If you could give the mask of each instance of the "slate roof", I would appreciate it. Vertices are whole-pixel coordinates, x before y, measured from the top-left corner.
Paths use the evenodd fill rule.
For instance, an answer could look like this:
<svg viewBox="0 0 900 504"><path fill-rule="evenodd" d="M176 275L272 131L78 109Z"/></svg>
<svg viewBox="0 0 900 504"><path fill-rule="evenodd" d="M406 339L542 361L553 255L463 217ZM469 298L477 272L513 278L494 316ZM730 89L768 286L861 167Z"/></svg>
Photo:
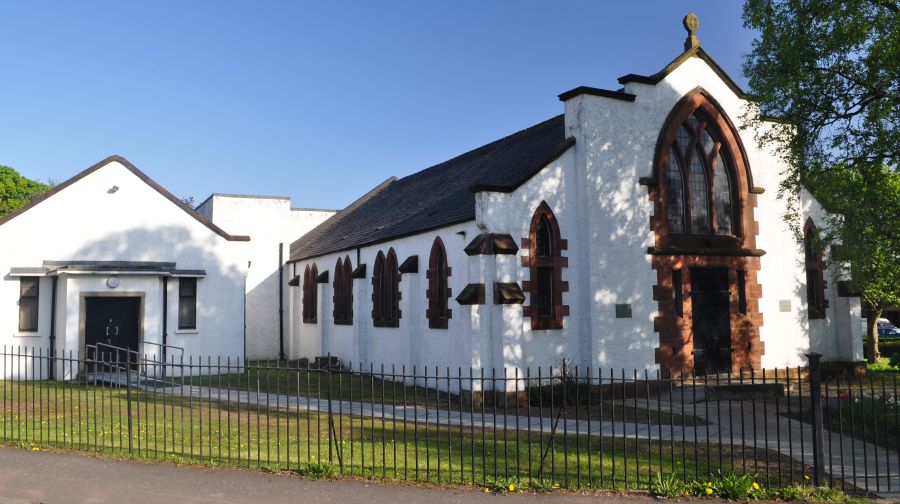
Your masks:
<svg viewBox="0 0 900 504"><path fill-rule="evenodd" d="M381 242L475 219L475 192L482 190L511 192L568 149L575 141L565 137L564 118L561 114L548 120L419 172L400 179L390 178L349 206L321 224L290 245L290 261L296 261Z"/></svg>

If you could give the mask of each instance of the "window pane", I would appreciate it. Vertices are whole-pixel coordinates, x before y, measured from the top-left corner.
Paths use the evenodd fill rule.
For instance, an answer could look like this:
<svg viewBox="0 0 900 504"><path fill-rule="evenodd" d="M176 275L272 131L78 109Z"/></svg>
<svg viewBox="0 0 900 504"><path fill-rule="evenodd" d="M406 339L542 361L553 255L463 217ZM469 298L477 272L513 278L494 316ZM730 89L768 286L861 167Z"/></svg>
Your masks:
<svg viewBox="0 0 900 504"><path fill-rule="evenodd" d="M715 143L709 132L705 129L701 134L699 138L700 145L701 145L704 153L707 158L711 156L713 148Z"/></svg>
<svg viewBox="0 0 900 504"><path fill-rule="evenodd" d="M680 153L684 154L688 148L691 141L692 135L684 125L678 131L676 135L677 148Z"/></svg>
<svg viewBox="0 0 900 504"><path fill-rule="evenodd" d="M690 195L691 217L691 232L694 234L709 234L710 230L709 225L709 208L708 189L705 169L699 155L696 149L692 151L690 163L690 175L689 179Z"/></svg>
<svg viewBox="0 0 900 504"><path fill-rule="evenodd" d="M39 293L39 278L33 277L23 277L20 281L20 297L37 297Z"/></svg>
<svg viewBox="0 0 900 504"><path fill-rule="evenodd" d="M178 325L179 329L196 329L196 278L181 278L179 281L179 313Z"/></svg>
<svg viewBox="0 0 900 504"><path fill-rule="evenodd" d="M728 235L732 234L732 197L728 172L723 156L720 152L716 159L716 165L714 177L714 193L716 209L716 232L720 235Z"/></svg>
<svg viewBox="0 0 900 504"><path fill-rule="evenodd" d="M19 302L19 331L38 331L38 298L34 297L30 297L28 298L21 298Z"/></svg>
<svg viewBox="0 0 900 504"><path fill-rule="evenodd" d="M669 154L669 161L666 173L667 197L667 210L670 232L675 233L683 233L685 229L684 222L684 207L683 182L682 173L677 160L675 149L673 147Z"/></svg>
<svg viewBox="0 0 900 504"><path fill-rule="evenodd" d="M692 114L688 117L687 121L694 130L696 130L699 125L699 121L696 115Z"/></svg>
<svg viewBox="0 0 900 504"><path fill-rule="evenodd" d="M542 217L540 220L537 231L536 255L539 257L551 257L553 248L551 227L546 217Z"/></svg>
<svg viewBox="0 0 900 504"><path fill-rule="evenodd" d="M536 305L539 319L554 319L553 300L553 286L554 268L537 268L537 294Z"/></svg>

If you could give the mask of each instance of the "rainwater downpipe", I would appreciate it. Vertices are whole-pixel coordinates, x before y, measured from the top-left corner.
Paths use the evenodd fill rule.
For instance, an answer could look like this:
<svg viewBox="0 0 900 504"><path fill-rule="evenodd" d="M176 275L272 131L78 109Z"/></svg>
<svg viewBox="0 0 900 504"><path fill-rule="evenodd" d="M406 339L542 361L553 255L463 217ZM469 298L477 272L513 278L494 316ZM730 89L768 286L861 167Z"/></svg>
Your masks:
<svg viewBox="0 0 900 504"><path fill-rule="evenodd" d="M49 374L48 378L51 380L55 380L55 375L56 335L56 312L58 281L58 277L53 275L52 282L50 331L49 335L50 351L50 359Z"/></svg>
<svg viewBox="0 0 900 504"><path fill-rule="evenodd" d="M284 346L284 291L283 293L284 277L283 250L283 243L279 243L278 256L279 271L278 280L279 302L279 359L283 361L285 359Z"/></svg>

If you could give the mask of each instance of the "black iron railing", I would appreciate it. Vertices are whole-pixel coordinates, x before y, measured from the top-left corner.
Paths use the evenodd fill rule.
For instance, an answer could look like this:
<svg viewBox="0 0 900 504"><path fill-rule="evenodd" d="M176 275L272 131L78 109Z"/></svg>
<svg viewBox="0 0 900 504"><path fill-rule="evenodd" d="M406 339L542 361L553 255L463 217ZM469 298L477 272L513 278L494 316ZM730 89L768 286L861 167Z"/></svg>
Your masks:
<svg viewBox="0 0 900 504"><path fill-rule="evenodd" d="M702 480L723 471L755 475L760 484L773 487L805 482L838 485L847 491L900 492L900 414L896 377L843 375L822 378L817 356L812 356L809 367L719 375L663 377L658 372L570 367L502 370L432 367L336 366L330 358L321 368L282 362L245 362L233 359L190 356L162 363L157 357L96 350L79 356L69 352L52 355L42 349L4 347L0 357L0 440L32 447L61 447L151 459L308 472L339 472L377 478L485 485L512 483L537 487L650 489L661 476L674 475L684 480ZM58 380L47 380L52 367Z"/></svg>

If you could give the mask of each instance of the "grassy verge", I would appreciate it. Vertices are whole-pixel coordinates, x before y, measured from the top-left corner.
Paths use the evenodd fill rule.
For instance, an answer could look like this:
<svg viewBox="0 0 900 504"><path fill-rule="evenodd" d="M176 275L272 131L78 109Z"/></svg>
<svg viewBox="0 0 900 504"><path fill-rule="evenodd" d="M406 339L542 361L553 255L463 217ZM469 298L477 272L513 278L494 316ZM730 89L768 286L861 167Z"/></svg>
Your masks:
<svg viewBox="0 0 900 504"><path fill-rule="evenodd" d="M251 405L198 400L159 393L112 388L51 382L22 383L0 382L0 440L28 447L56 447L138 459L304 472L317 464L327 464L341 474L397 480L485 485L492 481L517 480L539 487L626 489L650 489L652 478L659 472L699 478L725 467L769 475L767 481L783 483L801 478L806 468L774 453L742 447L720 446L577 435L571 432L551 437L547 434L499 428L452 427L370 418L302 411L277 411Z"/></svg>

